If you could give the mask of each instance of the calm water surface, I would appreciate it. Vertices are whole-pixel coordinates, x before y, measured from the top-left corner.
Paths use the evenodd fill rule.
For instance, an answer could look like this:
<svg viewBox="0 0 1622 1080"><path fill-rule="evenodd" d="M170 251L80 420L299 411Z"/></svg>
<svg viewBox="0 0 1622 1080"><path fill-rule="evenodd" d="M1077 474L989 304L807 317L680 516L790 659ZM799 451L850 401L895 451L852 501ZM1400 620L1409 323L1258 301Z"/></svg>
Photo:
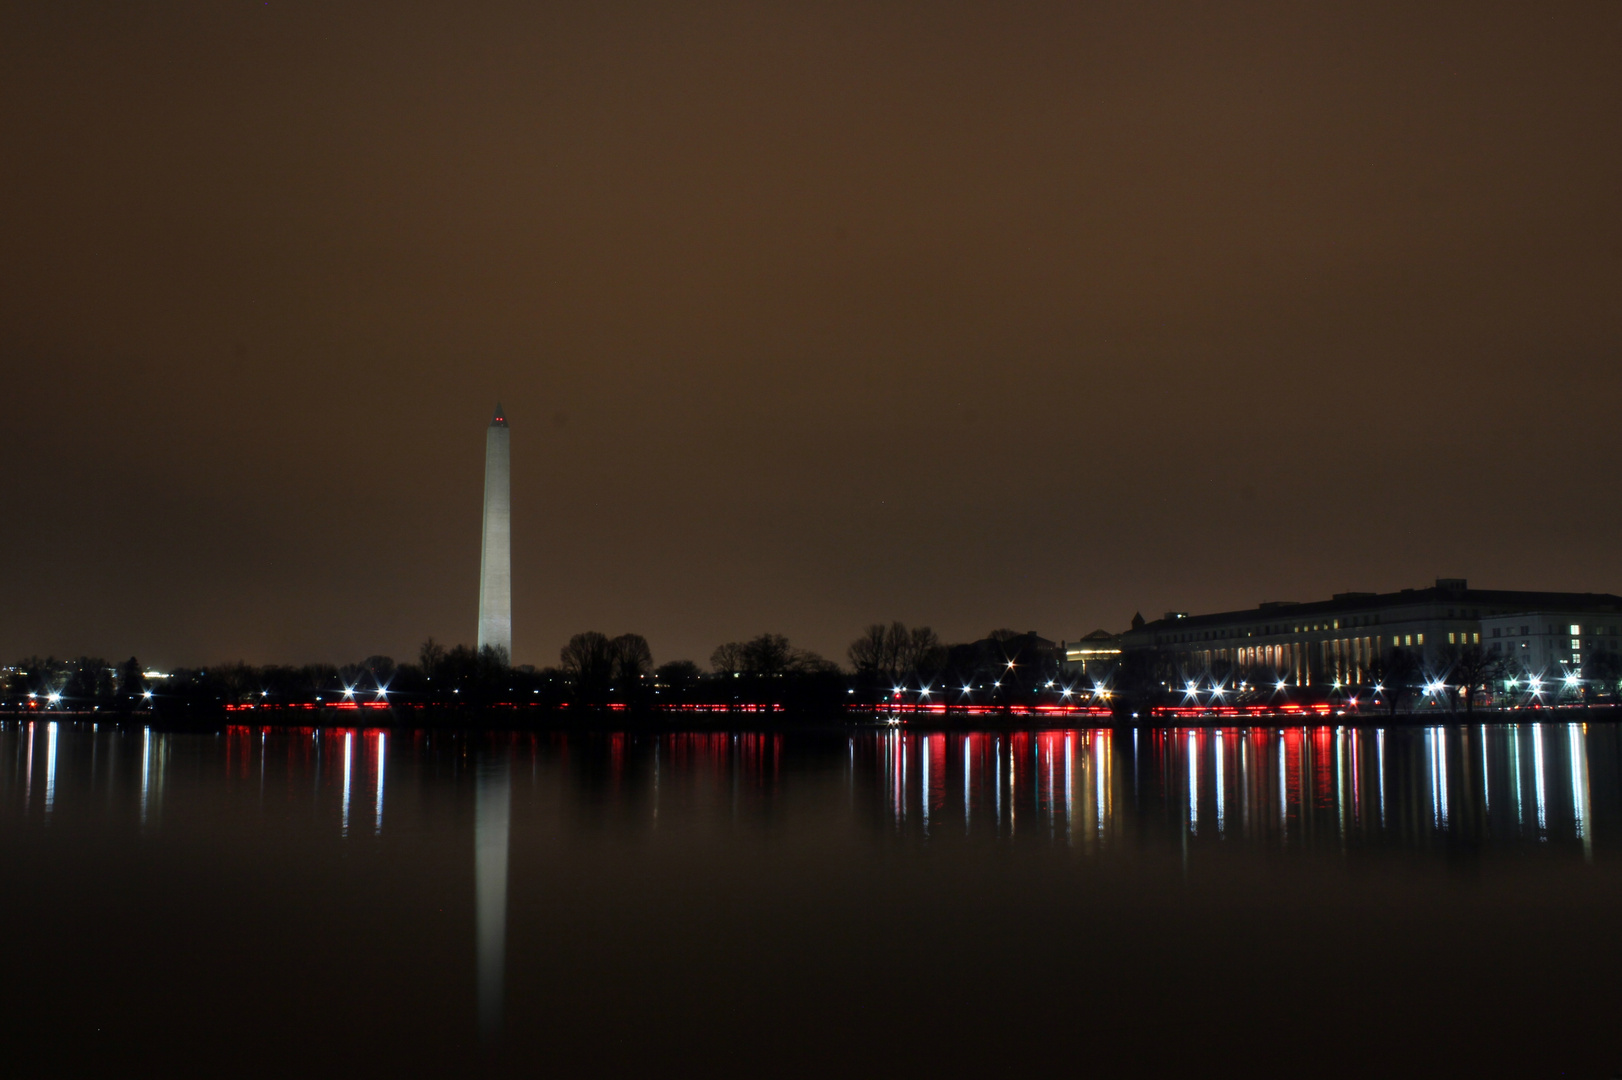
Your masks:
<svg viewBox="0 0 1622 1080"><path fill-rule="evenodd" d="M4 921L0 1014L15 1075L74 1071L283 1074L998 1074L1034 1068L1103 1074L1607 1076L1622 1072L1622 738L1612 725L1171 729L929 734L862 730L851 733L519 734L236 728L211 736L37 720L0 724L0 916Z"/></svg>

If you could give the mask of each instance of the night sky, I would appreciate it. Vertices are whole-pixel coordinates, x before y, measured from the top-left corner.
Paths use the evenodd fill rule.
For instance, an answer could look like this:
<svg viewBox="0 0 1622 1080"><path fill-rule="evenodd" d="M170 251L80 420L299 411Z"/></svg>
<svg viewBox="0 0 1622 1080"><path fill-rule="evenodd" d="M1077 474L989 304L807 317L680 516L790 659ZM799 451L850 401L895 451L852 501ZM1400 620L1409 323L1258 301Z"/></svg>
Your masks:
<svg viewBox="0 0 1622 1080"><path fill-rule="evenodd" d="M964 640L1003 626L1068 638L1173 608L1198 611L1467 577L1482 587L1620 591L1617 411L1622 391L1622 4L1431 4L738 3L215 3L9 3L0 8L0 663L28 653L135 655L152 664L412 658L424 636L471 643L475 632L484 430L498 399L512 422L515 663L551 664L573 631L643 632L660 663L769 630L837 658L866 622L898 618Z"/></svg>

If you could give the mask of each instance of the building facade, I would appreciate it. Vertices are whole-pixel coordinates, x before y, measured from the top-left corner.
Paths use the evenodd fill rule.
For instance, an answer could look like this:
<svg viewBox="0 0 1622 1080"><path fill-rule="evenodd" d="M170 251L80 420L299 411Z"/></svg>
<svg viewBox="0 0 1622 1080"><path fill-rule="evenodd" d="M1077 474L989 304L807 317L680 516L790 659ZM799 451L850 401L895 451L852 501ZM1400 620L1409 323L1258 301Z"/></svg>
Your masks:
<svg viewBox="0 0 1622 1080"><path fill-rule="evenodd" d="M1508 660L1511 671L1550 678L1575 671L1605 655L1616 661L1622 620L1622 598L1611 594L1473 590L1464 579L1438 579L1433 588L1383 593L1341 593L1326 601L1264 603L1253 609L1196 616L1173 612L1120 635L1123 652L1150 652L1174 678L1192 680L1230 673L1259 682L1265 678L1301 686L1358 685L1372 682L1392 650L1408 650L1435 669L1467 646L1478 646L1488 655Z"/></svg>

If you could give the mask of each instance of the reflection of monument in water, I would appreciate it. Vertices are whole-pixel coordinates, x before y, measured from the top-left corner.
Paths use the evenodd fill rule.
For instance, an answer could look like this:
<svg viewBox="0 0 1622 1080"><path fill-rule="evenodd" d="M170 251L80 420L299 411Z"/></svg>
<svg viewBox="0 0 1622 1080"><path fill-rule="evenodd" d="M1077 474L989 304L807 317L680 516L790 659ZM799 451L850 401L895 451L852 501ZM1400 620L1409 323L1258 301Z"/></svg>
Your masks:
<svg viewBox="0 0 1622 1080"><path fill-rule="evenodd" d="M487 432L479 614L477 645L479 649L489 646L501 649L510 661L512 645L511 586L510 461L510 431L499 402Z"/></svg>
<svg viewBox="0 0 1622 1080"><path fill-rule="evenodd" d="M477 970L478 1017L481 1034L488 1039L500 1033L503 1015L505 940L509 823L511 794L508 762L504 756L498 760L482 760L477 769L475 839Z"/></svg>

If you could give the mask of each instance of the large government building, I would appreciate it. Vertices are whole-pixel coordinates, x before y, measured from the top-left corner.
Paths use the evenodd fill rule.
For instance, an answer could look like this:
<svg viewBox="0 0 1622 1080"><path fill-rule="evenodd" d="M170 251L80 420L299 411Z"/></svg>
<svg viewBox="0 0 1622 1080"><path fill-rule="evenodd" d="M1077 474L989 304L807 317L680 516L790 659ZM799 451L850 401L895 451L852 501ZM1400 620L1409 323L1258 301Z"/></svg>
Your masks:
<svg viewBox="0 0 1622 1080"><path fill-rule="evenodd" d="M1140 619L1118 639L1123 653L1151 651L1185 678L1197 678L1217 667L1287 680L1300 685L1367 682L1370 663L1395 648L1410 649L1427 658L1444 658L1447 650L1475 644L1532 675L1576 670L1600 653L1617 654L1622 632L1622 598L1612 594L1535 592L1470 589L1464 579L1438 579L1434 587L1387 593L1341 593L1325 601L1264 603L1254 609L1194 616L1175 611L1147 624Z"/></svg>

